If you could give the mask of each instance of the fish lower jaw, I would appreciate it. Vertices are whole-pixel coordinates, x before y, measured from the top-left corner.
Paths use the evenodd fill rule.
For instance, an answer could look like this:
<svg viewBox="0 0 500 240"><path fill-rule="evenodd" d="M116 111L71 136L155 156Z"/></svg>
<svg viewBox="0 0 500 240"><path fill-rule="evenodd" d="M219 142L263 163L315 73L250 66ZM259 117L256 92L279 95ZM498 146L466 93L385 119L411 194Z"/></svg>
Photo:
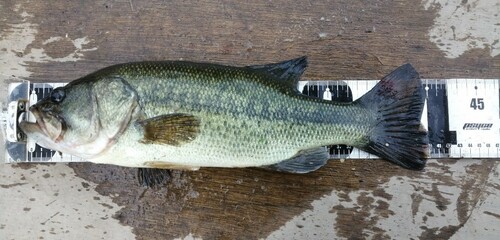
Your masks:
<svg viewBox="0 0 500 240"><path fill-rule="evenodd" d="M97 158L106 154L112 145L113 141L105 136L101 135L89 143L79 144L75 144L70 142L66 142L64 138L60 141L50 141L46 147L42 142L48 143L45 141L37 141L38 144L44 147L59 151L65 153L70 154L83 159L87 160L92 161L92 159Z"/></svg>

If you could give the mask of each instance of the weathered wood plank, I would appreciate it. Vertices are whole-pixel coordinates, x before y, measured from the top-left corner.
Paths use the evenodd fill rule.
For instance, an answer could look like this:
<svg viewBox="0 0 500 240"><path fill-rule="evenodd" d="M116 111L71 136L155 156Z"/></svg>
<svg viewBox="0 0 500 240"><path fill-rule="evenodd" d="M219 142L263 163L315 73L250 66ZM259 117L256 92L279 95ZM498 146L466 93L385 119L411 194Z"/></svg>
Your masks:
<svg viewBox="0 0 500 240"><path fill-rule="evenodd" d="M317 172L305 175L282 174L256 169L205 169L195 172L174 172L171 181L161 189L149 190L137 188L133 170L110 166L103 166L88 164L71 164L77 174L93 182L100 183L98 191L104 195L117 194L116 202L126 207L118 213L118 217L123 223L134 226L137 235L144 239L180 237L193 233L206 239L231 239L238 238L255 239L267 236L291 219L308 209L312 209L311 202L329 195L337 196L338 200L328 211L336 213L336 217L322 212L336 224L332 226L340 237L357 239L372 236L389 237L388 230L400 234L406 230L388 229L398 227L403 229L422 228L422 238L436 237L442 239L448 239L467 221L471 211L480 200L482 188L487 182L488 175L499 165L494 161L476 161L463 165L464 161L432 162L425 172L403 170L383 161L358 161L332 162ZM379 221L390 220L392 215L411 220L409 225L397 226L397 222L387 226L378 226ZM445 220L440 227L426 222ZM394 212L394 208L399 208L408 215ZM320 234L327 229L316 229ZM457 173L454 167L463 173ZM403 220L401 224L409 224Z"/></svg>
<svg viewBox="0 0 500 240"><path fill-rule="evenodd" d="M411 62L425 78L442 78L463 77L492 78L500 76L500 56L491 57L491 46L467 51L457 58L449 58L430 40L429 31L437 14L437 8L425 10L422 4L412 1L278 1L261 2L243 1L98 1L0 2L0 69L2 75L12 75L37 81L68 81L108 65L129 61L177 59L242 65L268 63L308 54L311 63L304 78L313 79L379 78L405 62ZM326 207L330 213L323 220L333 222L331 228L324 227L325 222L317 223L318 239L333 231L338 237L355 239L368 237L381 238L449 238L467 222L476 205L482 201L490 172L498 168L498 163L493 161L458 162L450 160L434 161L424 172L411 172L382 161L334 161L315 173L304 175L281 174L257 169L203 169L197 172L173 172L172 181L158 189L145 189L137 186L134 169L88 164L70 164L79 177L97 183L96 190L104 196L113 196L113 201L124 208L115 215L122 223L133 227L138 239L165 239L185 236L191 233L204 239L247 239L264 238L289 222L300 229L311 222L294 218L308 210L314 213L316 201L334 202ZM407 212L409 221L401 219Z"/></svg>

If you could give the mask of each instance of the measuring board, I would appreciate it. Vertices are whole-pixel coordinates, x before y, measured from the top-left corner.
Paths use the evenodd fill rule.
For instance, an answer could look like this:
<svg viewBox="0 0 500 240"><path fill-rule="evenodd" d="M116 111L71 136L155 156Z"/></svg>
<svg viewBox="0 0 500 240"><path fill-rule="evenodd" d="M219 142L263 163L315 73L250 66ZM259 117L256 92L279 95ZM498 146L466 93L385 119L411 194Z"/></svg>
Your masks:
<svg viewBox="0 0 500 240"><path fill-rule="evenodd" d="M422 117L422 123L429 131L429 151L430 158L500 158L500 79L422 79L426 95L426 101ZM31 139L26 139L17 125L19 118L34 122L34 118L27 110L29 106L48 95L54 88L63 86L67 83L31 83L27 81L17 83L10 83L8 91L9 95L0 117L5 146L5 162L81 162L86 160L68 154L60 153L40 147ZM300 81L297 86L299 91L306 95L341 102L350 102L357 99L374 87L378 81L374 80L344 80L326 81ZM350 146L342 145L327 146L333 159L372 159L378 157Z"/></svg>
<svg viewBox="0 0 500 240"><path fill-rule="evenodd" d="M32 139L27 138L20 130L17 124L21 118L33 122L35 121L34 116L27 111L29 107L49 94L55 88L66 85L68 83L31 83L28 81L24 81L17 83L12 83L8 85L8 89L7 104L2 104L2 111L0 117L0 122L5 146L3 148L5 151L5 162L9 163L12 162L81 162L86 160L68 154L60 153L37 145ZM3 151L0 148L0 153Z"/></svg>
<svg viewBox="0 0 500 240"><path fill-rule="evenodd" d="M427 95L421 122L428 131L429 139L429 158L500 158L500 79L423 79L423 85ZM299 91L307 95L334 101L350 102L360 97L374 87L378 81L368 80L346 80L344 81L309 81L299 82ZM378 157L349 146L341 145L329 146L331 158L364 159Z"/></svg>

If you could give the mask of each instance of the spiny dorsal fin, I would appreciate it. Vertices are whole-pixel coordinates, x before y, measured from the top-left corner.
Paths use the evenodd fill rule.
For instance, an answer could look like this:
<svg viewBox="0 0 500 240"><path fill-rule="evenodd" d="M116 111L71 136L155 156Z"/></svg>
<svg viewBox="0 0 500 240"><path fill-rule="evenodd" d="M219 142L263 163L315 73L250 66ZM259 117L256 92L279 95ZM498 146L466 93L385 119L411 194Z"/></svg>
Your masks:
<svg viewBox="0 0 500 240"><path fill-rule="evenodd" d="M298 58L285 61L277 63L261 65L246 66L249 68L260 71L264 72L273 76L281 81L285 82L293 87L296 87L296 85L304 71L307 66L307 56L303 56Z"/></svg>
<svg viewBox="0 0 500 240"><path fill-rule="evenodd" d="M195 139L199 135L200 121L196 117L186 114L169 114L167 115L162 115L139 122L139 124L143 126L144 130L144 136L143 143L158 143L176 146L189 142Z"/></svg>

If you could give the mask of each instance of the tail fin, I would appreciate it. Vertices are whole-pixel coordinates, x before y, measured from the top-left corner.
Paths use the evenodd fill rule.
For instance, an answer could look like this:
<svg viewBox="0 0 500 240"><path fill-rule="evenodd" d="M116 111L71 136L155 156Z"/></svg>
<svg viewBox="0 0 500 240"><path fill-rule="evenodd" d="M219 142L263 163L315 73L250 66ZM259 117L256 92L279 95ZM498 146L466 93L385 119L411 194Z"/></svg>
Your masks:
<svg viewBox="0 0 500 240"><path fill-rule="evenodd" d="M421 81L417 72L409 63L398 68L388 75L383 78L374 88L356 101L359 104L372 111L375 116L377 121L372 129L366 137L366 144L358 147L365 151L376 155L408 169L418 170L422 169L425 165L428 152L428 139L427 134L420 121L425 99L425 93Z"/></svg>

